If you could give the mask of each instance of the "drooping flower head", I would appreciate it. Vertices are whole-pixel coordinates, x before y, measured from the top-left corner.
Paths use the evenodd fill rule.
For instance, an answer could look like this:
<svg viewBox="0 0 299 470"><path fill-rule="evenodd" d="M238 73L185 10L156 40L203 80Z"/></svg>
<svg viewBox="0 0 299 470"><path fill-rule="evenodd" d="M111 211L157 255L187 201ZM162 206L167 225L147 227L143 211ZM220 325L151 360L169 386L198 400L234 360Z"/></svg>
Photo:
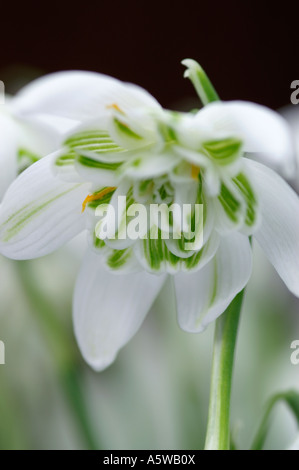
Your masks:
<svg viewBox="0 0 299 470"><path fill-rule="evenodd" d="M283 154L287 156L290 152L286 128L281 140L282 119L266 110L251 104L235 103L222 104L218 101L196 113L181 113L163 110L156 101L144 93L139 96L134 89L134 96L113 96L113 102L107 97L101 114L70 135L64 142L65 149L53 162L58 177L92 182L92 192L83 200L83 209L89 208L93 221L96 213L101 214L100 208L108 202L115 211L107 214L102 222L110 236L103 241L98 237L99 231L92 231L93 245L104 253L106 264L114 270L137 261L149 272L174 271L197 269L215 254L219 243L219 236L238 231L251 236L259 224L258 198L244 155L245 151L263 150L275 156ZM153 219L145 228L149 230L136 240L129 237L127 231L136 203L141 203L149 207L154 204L166 204L169 208L173 208L169 222L171 234L182 228L179 237L164 236L162 221L153 227ZM203 205L202 223L194 224L194 230L202 230L202 244L194 250L185 249L184 228L194 213L184 211L184 204L194 205L196 202ZM246 136L246 121L258 118L272 120L272 135L270 146L266 136L260 137L259 121L254 123L256 136ZM206 78L206 86L201 94L204 100L216 101L217 95ZM200 82L195 73L202 70L191 60L184 63L190 67L187 71L196 84ZM119 197L124 197L125 204L119 209ZM281 134L275 139L275 124ZM116 224L114 213L121 210ZM152 236L156 227L159 236Z"/></svg>
<svg viewBox="0 0 299 470"><path fill-rule="evenodd" d="M0 213L0 246L3 253L13 258L27 258L44 255L56 248L83 229L88 229L90 247L76 286L74 306L75 331L82 351L87 361L96 369L102 369L112 362L117 352L137 330L164 281L167 272L173 275L179 322L186 331L200 331L224 311L234 297L247 283L251 273L251 248L248 237L254 235L292 292L299 296L298 274L299 268L299 199L282 179L271 170L250 158L254 152L288 168L292 151L289 129L282 118L266 108L251 103L237 102L220 102L214 89L201 68L193 61L187 60L187 73L205 106L197 112L181 113L165 110L145 90L96 74L85 75L84 80L67 80L63 73L41 83L39 104L35 112L80 122L79 126L65 137L60 150L32 166L8 189ZM170 211L151 217L151 208L155 203ZM137 204L144 206L145 212L136 219ZM52 100L53 89L60 100ZM202 213L195 212L198 205L202 206ZM138 236L133 235L138 225Z"/></svg>

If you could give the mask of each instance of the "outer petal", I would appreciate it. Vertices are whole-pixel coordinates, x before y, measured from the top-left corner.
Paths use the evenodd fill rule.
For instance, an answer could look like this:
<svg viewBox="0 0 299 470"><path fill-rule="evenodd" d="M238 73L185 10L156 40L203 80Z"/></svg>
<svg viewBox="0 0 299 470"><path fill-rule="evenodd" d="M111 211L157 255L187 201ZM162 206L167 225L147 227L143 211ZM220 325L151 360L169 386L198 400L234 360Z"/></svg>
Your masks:
<svg viewBox="0 0 299 470"><path fill-rule="evenodd" d="M15 157L20 166L18 170L22 169L22 165L21 153L25 154L29 153L34 155L38 159L50 154L60 148L61 144L61 134L54 127L42 122L37 119L29 119L26 118L21 120L16 120L18 131L18 145Z"/></svg>
<svg viewBox="0 0 299 470"><path fill-rule="evenodd" d="M28 259L45 255L53 251L84 229L85 223L85 216L81 214L82 203L89 191L89 185L64 183L54 177L51 170L54 154L42 159L23 172L8 189L0 207L0 252L6 256L15 259Z"/></svg>
<svg viewBox="0 0 299 470"><path fill-rule="evenodd" d="M9 184L16 178L17 172L17 161L16 157L18 141L18 131L17 127L10 117L0 113L0 201Z"/></svg>
<svg viewBox="0 0 299 470"><path fill-rule="evenodd" d="M277 271L292 293L299 297L299 199L297 195L285 181L273 171L265 166L255 162L247 160L246 164L252 175L251 180L255 186L259 200L261 215L261 224L259 229L254 235L258 242Z"/></svg>
<svg viewBox="0 0 299 470"><path fill-rule="evenodd" d="M89 250L85 259L78 278L74 296L74 322L75 332L82 354L90 366L96 370L103 370L113 362L118 352L132 337L138 330L165 280L165 276L152 275L144 272L120 274L116 275L104 269L99 257Z"/></svg>
<svg viewBox="0 0 299 470"><path fill-rule="evenodd" d="M72 130L78 125L77 121L61 118L57 116L35 114L33 115L20 116L22 117L16 116L15 119L19 124L20 132L20 146L27 148L41 156L45 156L61 147L64 135Z"/></svg>
<svg viewBox="0 0 299 470"><path fill-rule="evenodd" d="M68 71L47 75L34 81L22 89L14 101L14 109L17 114L41 114L56 115L61 117L80 121L81 122L101 115L109 105L116 104L121 110L125 112L133 107L143 106L152 107L160 107L156 100L143 89L131 84L125 84L117 80L107 76L91 72L77 71Z"/></svg>
<svg viewBox="0 0 299 470"><path fill-rule="evenodd" d="M215 136L215 131L219 132L219 137L225 137L231 134L237 134L243 139L245 151L263 154L264 161L268 161L269 165L280 166L291 174L294 169L294 152L291 132L286 120L277 113L265 107L253 103L238 101L230 102L216 102L206 106L199 112L195 119L198 126L205 126L208 137L209 132Z"/></svg>
<svg viewBox="0 0 299 470"><path fill-rule="evenodd" d="M37 159L46 155L56 150L61 143L61 137L52 126L34 119L27 118L22 120L16 119L9 114L9 109L13 100L11 100L4 112L0 114L0 140L1 144L0 151L0 200L11 182L16 178L19 171L32 164L32 156Z"/></svg>
<svg viewBox="0 0 299 470"><path fill-rule="evenodd" d="M174 276L174 280L177 302L178 321L182 329L189 332L200 332L204 330L207 325L223 313L233 299L244 287L247 283L251 275L252 263L251 249L249 241L247 237L237 232L221 239L219 248L214 258L202 269L194 273L179 273Z"/></svg>

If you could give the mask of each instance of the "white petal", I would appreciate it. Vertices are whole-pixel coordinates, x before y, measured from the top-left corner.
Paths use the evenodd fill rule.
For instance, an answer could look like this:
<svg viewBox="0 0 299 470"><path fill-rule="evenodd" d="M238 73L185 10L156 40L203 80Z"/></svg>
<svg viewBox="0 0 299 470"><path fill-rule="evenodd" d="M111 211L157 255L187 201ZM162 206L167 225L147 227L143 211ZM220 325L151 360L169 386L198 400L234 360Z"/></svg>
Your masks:
<svg viewBox="0 0 299 470"><path fill-rule="evenodd" d="M237 101L225 103L226 110L235 121L238 128L244 134L245 138L246 151L251 152L265 152L275 159L283 158L292 154L290 129L286 121L277 113L263 106L248 102Z"/></svg>
<svg viewBox="0 0 299 470"><path fill-rule="evenodd" d="M265 166L253 161L247 160L246 164L251 174L251 180L257 192L259 200L261 215L261 220L260 227L254 235L263 250L291 292L299 297L299 199L297 195L285 181L273 171Z"/></svg>
<svg viewBox="0 0 299 470"><path fill-rule="evenodd" d="M102 168L96 168L84 165L82 162L82 159L78 160L75 160L74 165L71 165L69 169L66 168L65 176L69 178L73 178L79 179L93 183L95 187L108 186L118 186L120 179L115 170L106 170ZM61 169L58 168L58 174L61 174L64 179L64 177L62 174Z"/></svg>
<svg viewBox="0 0 299 470"><path fill-rule="evenodd" d="M165 151L163 153L158 151L154 153L156 151L149 152L141 150L139 154L130 159L127 163L125 163L119 168L117 173L122 176L124 175L135 180L140 180L153 178L161 176L170 173L173 168L180 162L180 158L174 153Z"/></svg>
<svg viewBox="0 0 299 470"><path fill-rule="evenodd" d="M18 162L18 156L20 151L26 154L31 154L38 158L42 157L51 153L57 149L61 142L61 138L54 128L46 124L35 119L28 118L22 119L16 119L7 113L0 113L0 140L1 144L0 151L0 199L11 182L17 177L19 160Z"/></svg>
<svg viewBox="0 0 299 470"><path fill-rule="evenodd" d="M10 183L16 178L17 174L17 157L18 135L18 129L16 125L9 116L7 116L1 113L0 116L0 201Z"/></svg>
<svg viewBox="0 0 299 470"><path fill-rule="evenodd" d="M61 137L66 135L73 131L81 122L77 119L72 119L61 116L43 113L24 114L24 112L21 116L22 121L32 126L32 128L40 128L42 127L53 130L60 138L59 141L61 144ZM16 116L18 119L18 114Z"/></svg>
<svg viewBox="0 0 299 470"><path fill-rule="evenodd" d="M131 84L126 84L107 76L91 72L77 71L68 71L47 75L34 81L22 89L15 99L13 105L14 109L17 114L49 114L80 121L81 122L98 116L106 111L106 107L113 104L117 104L121 110L125 112L133 107L146 106L152 108L160 108L159 104L151 95L141 88Z"/></svg>
<svg viewBox="0 0 299 470"><path fill-rule="evenodd" d="M18 139L18 150L21 149L30 152L40 158L50 154L60 148L61 144L61 134L54 128L45 123L41 122L37 119L30 118L26 118L18 121L19 138Z"/></svg>
<svg viewBox="0 0 299 470"><path fill-rule="evenodd" d="M242 137L244 144L244 150L247 152L255 152L263 154L263 158L267 160L269 164L276 166L280 166L290 173L294 170L294 152L291 132L286 120L277 113L263 106L248 102L236 101L231 102L215 102L208 105L201 110L196 117L197 125L202 128L204 125L208 136L214 134L215 140L215 132L219 134L219 138L223 138L236 135Z"/></svg>
<svg viewBox="0 0 299 470"><path fill-rule="evenodd" d="M246 285L250 277L252 266L252 260L250 243L247 237L237 232L221 239L220 246L215 256L204 268L194 273L179 273L174 276L174 281L176 294L178 319L180 325L183 330L190 332L200 332L204 330L206 326L222 314L234 298Z"/></svg>
<svg viewBox="0 0 299 470"><path fill-rule="evenodd" d="M152 275L145 272L118 274L114 274L104 269L99 257L92 252L88 252L78 278L74 296L74 325L76 337L83 356L90 366L96 370L103 370L113 362L118 352L133 336L137 332L164 282L165 276Z"/></svg>
<svg viewBox="0 0 299 470"><path fill-rule="evenodd" d="M0 208L0 252L6 256L15 259L27 259L42 256L53 251L84 229L85 225L85 216L81 213L82 203L89 191L89 185L64 183L55 178L52 173L52 164L56 155L52 154L40 160L21 174L7 190Z"/></svg>
<svg viewBox="0 0 299 470"><path fill-rule="evenodd" d="M122 274L135 272L139 272L141 268L140 264L134 253L133 247L128 247L130 248L120 250L116 249L112 249L107 243L103 244L98 242L98 241L94 235L94 229L90 229L92 230L88 230L88 239L89 249L94 252L96 256L100 257L101 261L100 261L106 270L110 271L113 275Z"/></svg>

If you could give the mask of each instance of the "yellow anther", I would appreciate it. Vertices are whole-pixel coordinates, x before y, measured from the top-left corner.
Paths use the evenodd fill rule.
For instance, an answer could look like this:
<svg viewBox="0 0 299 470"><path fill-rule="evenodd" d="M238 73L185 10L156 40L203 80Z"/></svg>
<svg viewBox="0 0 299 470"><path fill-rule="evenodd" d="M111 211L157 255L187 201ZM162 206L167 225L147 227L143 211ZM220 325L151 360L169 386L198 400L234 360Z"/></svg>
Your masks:
<svg viewBox="0 0 299 470"><path fill-rule="evenodd" d="M113 109L117 111L122 114L125 114L119 106L115 103L112 103L114 104L108 105L107 104L106 109Z"/></svg>
<svg viewBox="0 0 299 470"><path fill-rule="evenodd" d="M88 203L93 201L102 199L105 195L115 190L117 188L115 187L108 187L99 192L91 195L88 195L85 199L82 204L82 213L84 212Z"/></svg>
<svg viewBox="0 0 299 470"><path fill-rule="evenodd" d="M112 109L116 110L116 111L124 116L125 116L125 114L123 110L115 103L106 106L106 109ZM115 120L116 121L121 125L127 128L129 127L126 123L122 122L120 122L116 117Z"/></svg>
<svg viewBox="0 0 299 470"><path fill-rule="evenodd" d="M193 164L191 166L191 177L196 180L198 180L198 176L200 172L200 167L197 166Z"/></svg>

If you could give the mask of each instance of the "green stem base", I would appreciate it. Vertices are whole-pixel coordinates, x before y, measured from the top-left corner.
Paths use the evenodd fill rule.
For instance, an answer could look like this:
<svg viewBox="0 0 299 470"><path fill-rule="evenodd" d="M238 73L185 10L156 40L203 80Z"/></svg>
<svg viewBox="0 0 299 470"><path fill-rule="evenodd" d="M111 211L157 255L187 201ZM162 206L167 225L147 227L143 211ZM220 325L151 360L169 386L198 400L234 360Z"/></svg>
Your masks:
<svg viewBox="0 0 299 470"><path fill-rule="evenodd" d="M205 450L230 450L230 404L231 388L235 348L241 309L244 295L244 289L235 298L224 313L220 316L216 322L214 343L212 373L208 421Z"/></svg>

